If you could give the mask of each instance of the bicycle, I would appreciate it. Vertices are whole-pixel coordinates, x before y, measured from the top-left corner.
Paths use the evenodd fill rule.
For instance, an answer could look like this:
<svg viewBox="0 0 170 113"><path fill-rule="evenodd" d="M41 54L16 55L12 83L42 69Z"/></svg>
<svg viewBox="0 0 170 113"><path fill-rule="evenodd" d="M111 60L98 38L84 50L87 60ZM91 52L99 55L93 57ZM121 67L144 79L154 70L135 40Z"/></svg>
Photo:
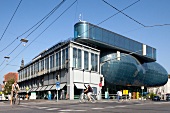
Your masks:
<svg viewBox="0 0 170 113"><path fill-rule="evenodd" d="M20 98L18 94L16 94L15 90L13 93L12 102L14 106L16 102L17 105L21 104L20 103Z"/></svg>
<svg viewBox="0 0 170 113"><path fill-rule="evenodd" d="M79 102L83 103L81 102L85 102L89 101L87 94L82 93L79 98ZM91 98L91 102L93 103L97 102L96 101L92 95L90 96Z"/></svg>

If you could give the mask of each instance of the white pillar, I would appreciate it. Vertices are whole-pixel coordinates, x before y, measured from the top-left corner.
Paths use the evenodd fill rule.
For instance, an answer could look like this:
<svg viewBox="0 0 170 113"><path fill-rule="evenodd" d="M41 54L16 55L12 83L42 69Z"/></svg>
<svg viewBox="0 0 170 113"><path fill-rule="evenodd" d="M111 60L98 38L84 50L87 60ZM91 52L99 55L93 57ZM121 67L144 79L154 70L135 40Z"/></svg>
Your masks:
<svg viewBox="0 0 170 113"><path fill-rule="evenodd" d="M70 43L70 47L68 53L69 62L69 66L67 67L69 67L67 75L67 93L69 97L70 100L74 100L74 82L73 84L74 80L74 68L72 71L73 63L73 49Z"/></svg>

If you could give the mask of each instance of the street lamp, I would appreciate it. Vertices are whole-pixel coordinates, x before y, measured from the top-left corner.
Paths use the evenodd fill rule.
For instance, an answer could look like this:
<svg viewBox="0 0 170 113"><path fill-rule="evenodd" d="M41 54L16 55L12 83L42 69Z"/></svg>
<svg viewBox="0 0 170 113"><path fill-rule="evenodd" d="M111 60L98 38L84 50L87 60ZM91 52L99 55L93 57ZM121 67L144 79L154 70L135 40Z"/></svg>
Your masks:
<svg viewBox="0 0 170 113"><path fill-rule="evenodd" d="M26 42L27 44L28 40L24 38L23 38L19 41L24 42L23 46L24 44L24 47Z"/></svg>
<svg viewBox="0 0 170 113"><path fill-rule="evenodd" d="M6 59L7 59L11 58L8 56L3 57Z"/></svg>
<svg viewBox="0 0 170 113"><path fill-rule="evenodd" d="M19 41L27 43L29 41L27 39L23 38Z"/></svg>

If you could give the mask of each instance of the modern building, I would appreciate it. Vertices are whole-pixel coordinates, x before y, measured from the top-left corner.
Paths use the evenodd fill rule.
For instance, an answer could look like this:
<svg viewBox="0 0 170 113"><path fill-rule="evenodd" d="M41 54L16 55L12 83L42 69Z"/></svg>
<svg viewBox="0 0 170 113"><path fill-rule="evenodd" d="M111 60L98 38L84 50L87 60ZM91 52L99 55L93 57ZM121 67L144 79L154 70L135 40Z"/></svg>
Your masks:
<svg viewBox="0 0 170 113"><path fill-rule="evenodd" d="M21 89L20 93L25 94L27 85L29 88L28 92L32 94L36 92L36 94L39 98L43 98L47 93L51 93L54 97L56 94L56 82L60 82L60 88L59 95L61 94L62 90L64 91L64 95L62 96L66 95L71 99L77 98L76 97L76 95L80 95L83 90L89 83L93 88L95 93L99 92L102 90L99 86L100 81L100 77L102 77L99 72L99 68L100 50L91 47L72 41L64 41L66 42L62 42L55 45L49 49L44 51L37 56L29 63L19 70L18 69L19 75L19 84Z"/></svg>
<svg viewBox="0 0 170 113"><path fill-rule="evenodd" d="M21 69L18 70L19 74L19 82L21 89L21 93L24 93L27 86L29 87L29 92L36 92L36 95L43 97L48 91L54 95L56 95L56 87L55 83L60 81L60 94L62 89L67 95L70 99L75 99L76 95L80 95L80 94L87 84L90 84L93 88L96 94L100 97L101 93L101 87L99 87L99 83L105 81L109 85L135 86L143 86L147 87L160 86L166 84L168 77L168 73L160 64L156 63L156 49L152 47L142 43L133 40L100 27L94 25L87 22L82 21L75 24L74 29L74 39L71 41L60 42L49 49L44 51L34 58L31 62L24 66L21 66ZM104 77L103 81L102 81L101 77ZM104 83L101 84L104 85Z"/></svg>
<svg viewBox="0 0 170 113"><path fill-rule="evenodd" d="M149 87L147 88L149 93L150 92L151 92L161 97L161 99L165 99L164 100L166 99L166 94L170 94L170 75L168 75L168 81L164 86L156 87Z"/></svg>
<svg viewBox="0 0 170 113"><path fill-rule="evenodd" d="M96 48L100 50L100 56L101 72L104 76L106 81L111 84L127 86L147 86L145 87L160 86L165 85L168 79L168 74L167 72L160 64L156 63L156 49L152 47L142 43L133 40L113 32L97 26L89 23L87 22L82 21L75 24L74 29L74 35L75 41L81 43L95 46Z"/></svg>

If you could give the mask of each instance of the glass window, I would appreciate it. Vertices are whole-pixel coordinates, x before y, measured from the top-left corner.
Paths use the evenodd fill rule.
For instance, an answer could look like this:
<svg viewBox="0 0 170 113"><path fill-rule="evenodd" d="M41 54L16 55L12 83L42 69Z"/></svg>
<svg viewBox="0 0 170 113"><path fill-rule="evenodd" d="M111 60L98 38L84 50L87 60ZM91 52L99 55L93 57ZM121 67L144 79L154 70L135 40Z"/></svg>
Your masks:
<svg viewBox="0 0 170 113"><path fill-rule="evenodd" d="M88 28L88 24L80 24L76 26L75 25L74 34L75 39L76 38L80 38L81 37L85 38L90 37L88 35L89 31Z"/></svg>
<svg viewBox="0 0 170 113"><path fill-rule="evenodd" d="M77 68L76 64L77 66L77 49L75 48L73 48L73 67Z"/></svg>
<svg viewBox="0 0 170 113"><path fill-rule="evenodd" d="M65 49L63 49L62 52L62 66L65 66Z"/></svg>
<svg viewBox="0 0 170 113"><path fill-rule="evenodd" d="M56 66L58 69L59 65L59 58L58 54L60 53L56 53Z"/></svg>
<svg viewBox="0 0 170 113"><path fill-rule="evenodd" d="M98 56L99 55L95 54L95 66L94 64L95 68L95 71L98 72Z"/></svg>
<svg viewBox="0 0 170 113"><path fill-rule="evenodd" d="M61 67L61 51L59 51L59 67Z"/></svg>
<svg viewBox="0 0 170 113"><path fill-rule="evenodd" d="M81 50L76 48L73 48L73 67L81 69Z"/></svg>
<svg viewBox="0 0 170 113"><path fill-rule="evenodd" d="M89 60L88 56L88 52L86 51L84 51L84 70L88 70Z"/></svg>
<svg viewBox="0 0 170 113"><path fill-rule="evenodd" d="M91 69L92 71L96 71L97 73L98 69L98 55L93 53L91 53L91 67L92 65Z"/></svg>
<svg viewBox="0 0 170 113"><path fill-rule="evenodd" d="M95 59L94 61L95 57L93 53L91 53L91 70L94 71L95 65Z"/></svg>
<svg viewBox="0 0 170 113"><path fill-rule="evenodd" d="M50 69L54 67L54 54L50 56Z"/></svg>
<svg viewBox="0 0 170 113"><path fill-rule="evenodd" d="M45 61L45 69L47 69L48 71L49 67L49 57L47 57Z"/></svg>
<svg viewBox="0 0 170 113"><path fill-rule="evenodd" d="M31 65L31 71L31 75L33 75L33 65ZM29 71L28 69L28 73L30 73Z"/></svg>
<svg viewBox="0 0 170 113"><path fill-rule="evenodd" d="M42 59L41 62L41 71L45 70L44 69L44 59Z"/></svg>
<svg viewBox="0 0 170 113"><path fill-rule="evenodd" d="M81 51L82 50L78 49L78 68L81 69Z"/></svg>

